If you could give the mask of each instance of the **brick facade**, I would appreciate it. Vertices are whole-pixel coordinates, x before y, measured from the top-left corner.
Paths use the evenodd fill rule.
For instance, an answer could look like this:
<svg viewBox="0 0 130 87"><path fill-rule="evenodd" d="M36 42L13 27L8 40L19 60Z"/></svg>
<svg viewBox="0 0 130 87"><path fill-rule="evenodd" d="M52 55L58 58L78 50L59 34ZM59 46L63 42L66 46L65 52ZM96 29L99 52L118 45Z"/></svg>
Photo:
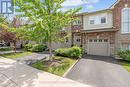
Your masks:
<svg viewBox="0 0 130 87"><path fill-rule="evenodd" d="M110 54L111 56L116 55L117 50L122 47L123 44L124 46L124 43L126 47L126 44L129 45L130 45L130 35L128 34L121 34L121 21L122 13L121 13L123 8L124 8L127 3L128 7L130 7L130 0L121 0L113 6L115 7L113 9L112 7L113 19L113 29L115 29L115 31L107 31L95 32L97 31L91 32L86 32L88 31L84 32L80 32L81 29L83 29L83 25L72 26L72 32L75 32L76 31L81 33L81 47L82 45L85 50L87 49L87 44L89 39L108 39L110 43ZM75 37L73 33L73 38Z"/></svg>
<svg viewBox="0 0 130 87"><path fill-rule="evenodd" d="M121 24L122 18L122 9L126 7L124 6L130 7L130 0L120 0L120 2L115 5L113 11L113 25L117 30L118 28L118 32L116 32L115 37L116 38L115 41L116 42L115 51L116 51L123 47L123 44L128 45L130 45L130 34L128 33L122 34L121 32L121 28L122 22Z"/></svg>

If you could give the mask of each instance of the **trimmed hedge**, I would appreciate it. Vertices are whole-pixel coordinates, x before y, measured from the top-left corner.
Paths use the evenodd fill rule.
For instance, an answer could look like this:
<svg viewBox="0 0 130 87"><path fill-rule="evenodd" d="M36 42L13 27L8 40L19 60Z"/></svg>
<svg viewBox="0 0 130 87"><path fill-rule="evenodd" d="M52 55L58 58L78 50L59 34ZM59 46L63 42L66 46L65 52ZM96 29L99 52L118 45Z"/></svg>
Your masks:
<svg viewBox="0 0 130 87"><path fill-rule="evenodd" d="M45 50L47 47L47 45L43 44L33 44L35 45L30 44L26 44L24 47L26 51L37 52L41 52L45 51Z"/></svg>
<svg viewBox="0 0 130 87"><path fill-rule="evenodd" d="M0 48L0 51L8 51L13 50L9 47L5 47L3 48L4 47Z"/></svg>
<svg viewBox="0 0 130 87"><path fill-rule="evenodd" d="M119 52L117 53L119 57L123 58L122 59L127 61L130 62L130 50L119 50L121 51L117 51Z"/></svg>
<svg viewBox="0 0 130 87"><path fill-rule="evenodd" d="M83 52L82 48L78 47L72 47L70 48L62 48L55 50L55 55L57 56L70 57L74 58L78 58L82 57L83 53Z"/></svg>

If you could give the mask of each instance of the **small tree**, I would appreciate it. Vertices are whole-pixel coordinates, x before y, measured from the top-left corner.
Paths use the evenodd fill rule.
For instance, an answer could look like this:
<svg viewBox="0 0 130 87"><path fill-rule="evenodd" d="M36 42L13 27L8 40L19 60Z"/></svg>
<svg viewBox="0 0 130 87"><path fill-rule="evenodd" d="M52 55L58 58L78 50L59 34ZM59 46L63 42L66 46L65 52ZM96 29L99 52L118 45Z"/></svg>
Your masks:
<svg viewBox="0 0 130 87"><path fill-rule="evenodd" d="M27 25L22 29L26 29L27 32L30 31L30 34L27 35L30 35L32 39L33 38L33 34L34 35L38 35L37 39L36 36L34 36L35 41L36 40L38 39L40 40L44 40L43 39L47 41L49 49L50 57L51 60L52 58L52 42L54 42L58 41L59 37L56 36L56 34L58 34L62 29L64 27L71 25L71 24L75 19L72 17L82 8L73 9L69 9L71 10L65 11L65 12L61 10L63 8L61 4L66 0L14 0L15 5L19 7L15 9L17 10L16 11L24 13L19 15L21 17L28 17L28 19L30 19L33 23L28 25L27 27Z"/></svg>
<svg viewBox="0 0 130 87"><path fill-rule="evenodd" d="M11 32L8 31L4 29L4 31L3 29L0 33L0 40L2 40L7 43L13 43L14 49L16 53L16 45L17 39L15 33Z"/></svg>

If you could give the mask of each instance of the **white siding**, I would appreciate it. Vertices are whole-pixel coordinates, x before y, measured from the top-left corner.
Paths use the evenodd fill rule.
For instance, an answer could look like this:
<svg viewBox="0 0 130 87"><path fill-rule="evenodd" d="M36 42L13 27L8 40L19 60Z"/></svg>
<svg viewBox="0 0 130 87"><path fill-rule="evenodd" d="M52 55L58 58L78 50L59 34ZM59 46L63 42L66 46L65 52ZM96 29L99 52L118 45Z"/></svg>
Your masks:
<svg viewBox="0 0 130 87"><path fill-rule="evenodd" d="M110 28L114 27L113 26L113 21L112 12L102 12L98 13L88 14L84 16L84 23L83 27L84 25L84 30L88 30L97 29ZM101 21L101 17L106 17L106 23L103 23L102 25ZM94 19L95 23L94 21L94 24L90 24L90 20L93 19Z"/></svg>

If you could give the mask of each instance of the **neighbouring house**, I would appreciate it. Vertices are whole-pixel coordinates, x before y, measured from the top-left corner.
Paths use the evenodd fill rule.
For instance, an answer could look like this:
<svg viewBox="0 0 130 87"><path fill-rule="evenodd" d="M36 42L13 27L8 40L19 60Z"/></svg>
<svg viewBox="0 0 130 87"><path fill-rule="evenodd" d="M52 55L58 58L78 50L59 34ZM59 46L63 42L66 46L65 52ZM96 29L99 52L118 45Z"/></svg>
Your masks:
<svg viewBox="0 0 130 87"><path fill-rule="evenodd" d="M72 34L70 42L66 42L68 43L66 44L71 43L69 46L76 45L83 47L88 54L94 55L111 56L115 56L118 50L121 49L130 49L130 0L119 0L115 3L108 9L98 11L89 13L87 12L85 13L81 13L75 16L79 18L80 19L76 21L72 24L71 28Z"/></svg>

